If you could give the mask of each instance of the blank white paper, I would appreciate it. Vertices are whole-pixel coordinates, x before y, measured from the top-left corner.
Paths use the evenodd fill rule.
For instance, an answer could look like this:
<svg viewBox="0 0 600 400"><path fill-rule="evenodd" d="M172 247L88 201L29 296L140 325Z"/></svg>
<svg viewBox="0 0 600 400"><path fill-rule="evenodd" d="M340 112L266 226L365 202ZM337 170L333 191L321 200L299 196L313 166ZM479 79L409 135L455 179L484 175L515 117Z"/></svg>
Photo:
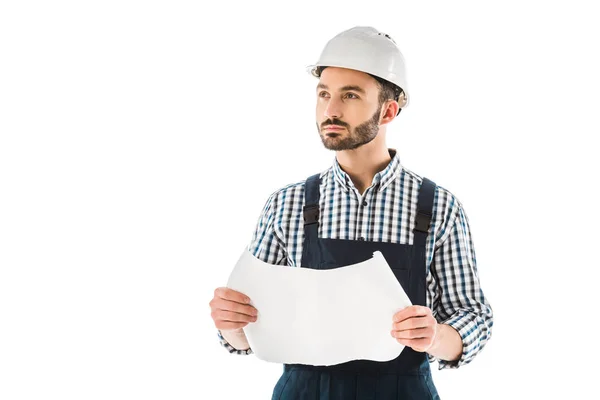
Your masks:
<svg viewBox="0 0 600 400"><path fill-rule="evenodd" d="M327 270L322 270L267 264L245 249L229 277L227 287L245 294L251 299L251 303L258 311L257 321L249 323L243 330L256 357L266 361L278 363L318 365L332 365L359 359L386 361L396 358L404 348L391 334L394 313L412 304L380 251L374 252L372 258L360 263Z"/></svg>

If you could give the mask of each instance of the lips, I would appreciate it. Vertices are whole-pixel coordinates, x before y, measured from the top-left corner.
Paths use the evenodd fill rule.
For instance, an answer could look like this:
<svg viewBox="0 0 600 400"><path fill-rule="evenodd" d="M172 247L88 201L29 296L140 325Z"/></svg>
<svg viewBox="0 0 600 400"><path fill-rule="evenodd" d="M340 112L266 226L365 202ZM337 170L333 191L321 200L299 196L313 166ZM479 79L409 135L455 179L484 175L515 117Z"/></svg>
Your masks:
<svg viewBox="0 0 600 400"><path fill-rule="evenodd" d="M340 126L333 125L329 125L324 128L326 130L343 130L344 128Z"/></svg>

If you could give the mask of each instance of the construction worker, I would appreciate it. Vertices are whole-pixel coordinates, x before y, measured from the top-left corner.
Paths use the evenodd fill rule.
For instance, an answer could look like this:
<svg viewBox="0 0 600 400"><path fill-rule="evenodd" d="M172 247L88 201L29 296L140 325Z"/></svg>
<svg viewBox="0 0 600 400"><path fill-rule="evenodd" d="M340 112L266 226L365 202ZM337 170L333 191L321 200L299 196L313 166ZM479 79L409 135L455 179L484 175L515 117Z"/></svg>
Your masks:
<svg viewBox="0 0 600 400"><path fill-rule="evenodd" d="M467 217L461 202L448 190L409 170L400 163L398 152L385 144L387 127L408 104L410 98L407 87L404 57L390 36L371 27L357 26L340 33L327 42L317 63L309 67L309 72L319 79L316 89L316 126L323 145L336 153L332 166L299 182L285 186L269 195L248 248L256 257L267 263L317 269L328 269L358 263L371 258L374 251L381 251L413 305L402 309L390 318L390 335L406 347L397 358L387 362L357 360L330 366L284 364L282 374L273 391L273 399L301 400L398 399L438 399L439 395L433 382L429 364L437 359L440 368L457 368L472 361L490 339L493 323L492 308L480 288L474 248ZM217 289L210 303L213 319L222 345L233 354L253 354L242 328L256 320L257 311L244 294L222 287Z"/></svg>

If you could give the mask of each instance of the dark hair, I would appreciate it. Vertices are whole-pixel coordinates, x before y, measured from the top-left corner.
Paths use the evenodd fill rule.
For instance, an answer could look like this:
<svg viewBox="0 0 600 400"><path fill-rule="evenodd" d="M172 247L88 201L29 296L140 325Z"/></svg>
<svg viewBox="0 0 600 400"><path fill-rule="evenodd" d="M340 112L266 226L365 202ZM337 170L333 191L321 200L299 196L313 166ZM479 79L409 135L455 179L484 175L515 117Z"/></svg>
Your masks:
<svg viewBox="0 0 600 400"><path fill-rule="evenodd" d="M368 74L376 80L378 84L380 92L379 93L379 98L378 98L380 107L386 100L393 100L398 101L399 97L403 92L403 89L396 85L386 80L371 74ZM316 71L317 75L320 76L322 72L328 66L317 66ZM401 107L398 111L398 115L401 111Z"/></svg>

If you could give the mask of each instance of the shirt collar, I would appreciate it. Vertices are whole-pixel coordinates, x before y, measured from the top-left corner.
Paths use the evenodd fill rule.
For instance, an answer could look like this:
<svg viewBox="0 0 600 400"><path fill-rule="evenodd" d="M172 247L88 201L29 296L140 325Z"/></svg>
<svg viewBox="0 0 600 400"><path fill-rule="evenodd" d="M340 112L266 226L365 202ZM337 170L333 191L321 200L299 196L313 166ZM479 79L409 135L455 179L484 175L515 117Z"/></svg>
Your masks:
<svg viewBox="0 0 600 400"><path fill-rule="evenodd" d="M402 168L396 149L388 148L388 151L392 159L386 168L376 174L373 179L372 185L377 186L377 190L381 191L391 183L396 177L400 175ZM334 157L333 170L333 174L337 182L341 185L342 189L346 192L354 187L354 183L346 172L342 170L337 160L337 157Z"/></svg>

